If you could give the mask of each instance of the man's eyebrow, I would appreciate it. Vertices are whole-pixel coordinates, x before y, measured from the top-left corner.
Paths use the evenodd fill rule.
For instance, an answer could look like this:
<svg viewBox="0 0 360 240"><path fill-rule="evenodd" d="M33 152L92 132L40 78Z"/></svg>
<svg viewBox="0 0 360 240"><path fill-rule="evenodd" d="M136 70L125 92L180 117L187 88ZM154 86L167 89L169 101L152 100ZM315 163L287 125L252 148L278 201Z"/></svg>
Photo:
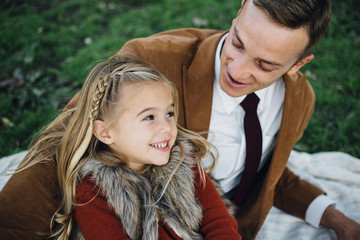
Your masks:
<svg viewBox="0 0 360 240"><path fill-rule="evenodd" d="M234 26L234 30L235 34L234 34L237 39L241 45L242 47L242 48L246 49L239 35L237 28Z"/></svg>
<svg viewBox="0 0 360 240"><path fill-rule="evenodd" d="M255 59L257 60L273 66L278 67L283 67L283 65L282 64L271 61L268 61L264 59L258 58Z"/></svg>
<svg viewBox="0 0 360 240"><path fill-rule="evenodd" d="M258 58L254 58L258 61L264 62L264 63L278 67L283 67L283 65L279 63L272 61L267 60L257 57ZM242 46L242 47L245 51L246 48L240 37L240 35L236 27L234 27L234 30L235 34L234 34L236 38Z"/></svg>

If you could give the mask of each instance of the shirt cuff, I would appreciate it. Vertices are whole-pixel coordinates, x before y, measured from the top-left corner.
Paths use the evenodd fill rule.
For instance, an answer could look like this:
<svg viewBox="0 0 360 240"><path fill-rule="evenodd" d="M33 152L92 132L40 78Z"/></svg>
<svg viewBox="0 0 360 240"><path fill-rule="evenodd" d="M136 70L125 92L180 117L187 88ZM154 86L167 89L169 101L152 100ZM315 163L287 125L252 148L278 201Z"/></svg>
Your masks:
<svg viewBox="0 0 360 240"><path fill-rule="evenodd" d="M335 202L331 199L325 195L320 195L312 201L307 210L305 216L305 221L309 223L311 225L318 228L319 227L321 218L326 208L329 206L335 207Z"/></svg>

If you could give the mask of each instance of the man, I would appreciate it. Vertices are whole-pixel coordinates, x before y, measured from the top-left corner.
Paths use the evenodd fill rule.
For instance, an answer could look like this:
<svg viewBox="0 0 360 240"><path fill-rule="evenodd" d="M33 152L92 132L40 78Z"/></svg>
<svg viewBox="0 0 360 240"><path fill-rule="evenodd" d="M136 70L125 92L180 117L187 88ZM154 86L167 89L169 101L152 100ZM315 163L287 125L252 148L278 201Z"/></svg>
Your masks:
<svg viewBox="0 0 360 240"><path fill-rule="evenodd" d="M118 54L139 57L151 63L171 80L175 82L179 92L180 104L179 123L187 128L201 132L209 132L207 137L219 150L219 159L212 174L220 183L225 195L236 202L238 206L237 218L240 232L244 239L253 239L263 223L270 208L274 205L315 225L321 225L334 229L339 239L356 239L360 234L360 225L348 218L331 206L332 202L324 196L324 192L307 182L299 179L286 166L289 154L294 144L300 139L314 108L314 94L305 76L298 72L301 67L313 59L312 50L327 28L330 17L329 1L324 0L288 1L276 0L271 1L253 0L244 0L241 8L228 33L210 30L184 29L161 33L147 38L130 41L122 47ZM16 226L22 231L17 231L18 236L23 236L31 230L24 221L28 221L33 212L32 224L42 224L41 231L46 231L47 219L51 218L58 198L55 175L46 175L47 171L55 171L53 166L43 164L13 176L0 195L0 214L11 214L12 218L5 223L0 221L0 226L5 226L3 232L9 232L9 221L23 223ZM259 101L257 111L261 128L259 162L257 175L252 179L250 188L243 192L238 190L247 171L245 165L248 153L253 153L245 150L252 144L247 144L244 127L245 109L241 105L243 100L254 91ZM40 199L38 204L30 202L31 209L25 204L15 207L13 202L16 196L24 195L31 201L37 198L32 191L36 191ZM204 159L204 165L209 165L208 160ZM29 216L22 216L23 211ZM255 146L260 141L254 141Z"/></svg>
<svg viewBox="0 0 360 240"><path fill-rule="evenodd" d="M268 212L273 204L281 209L304 219L314 226L322 225L334 229L340 239L356 239L360 233L360 226L332 207L333 202L325 196L321 190L297 177L285 166L293 145L299 140L312 113L314 106L314 94L305 76L297 71L315 57L311 53L326 30L330 20L330 2L318 0L296 1L280 1L244 0L228 34L214 31L190 29L165 32L143 39L136 39L127 43L118 53L124 55L134 55L150 62L170 79L176 83L180 93L181 110L179 115L181 124L190 129L201 132L209 132L208 138L219 150L219 160L212 174L220 183L227 196L234 200L241 194L237 190L243 174L246 156L246 145L243 121L245 113L240 104L248 94L254 93L261 99L257 110L262 131L262 151L257 176L249 190L240 197L238 217L239 231L244 239L253 239L260 228ZM204 165L209 164L205 158Z"/></svg>

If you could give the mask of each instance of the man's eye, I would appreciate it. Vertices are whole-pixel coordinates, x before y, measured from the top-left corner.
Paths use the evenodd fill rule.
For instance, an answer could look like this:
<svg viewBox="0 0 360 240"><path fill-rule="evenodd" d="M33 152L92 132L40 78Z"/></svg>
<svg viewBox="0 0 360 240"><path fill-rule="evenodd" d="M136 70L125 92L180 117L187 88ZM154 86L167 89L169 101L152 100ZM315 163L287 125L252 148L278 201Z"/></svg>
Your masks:
<svg viewBox="0 0 360 240"><path fill-rule="evenodd" d="M260 64L259 67L262 71L266 72L270 72L273 71L262 67Z"/></svg>
<svg viewBox="0 0 360 240"><path fill-rule="evenodd" d="M149 121L150 120L154 120L154 115L150 115L146 117L145 116L144 120Z"/></svg>
<svg viewBox="0 0 360 240"><path fill-rule="evenodd" d="M241 44L242 43L237 42L233 39L231 42L233 46L234 47L238 49L242 50L243 48Z"/></svg>
<svg viewBox="0 0 360 240"><path fill-rule="evenodd" d="M257 66L264 72L272 72L272 69L265 68L262 64L263 63L258 62L260 63L257 63Z"/></svg>
<svg viewBox="0 0 360 240"><path fill-rule="evenodd" d="M166 114L166 116L167 118L174 117L174 112L170 112Z"/></svg>

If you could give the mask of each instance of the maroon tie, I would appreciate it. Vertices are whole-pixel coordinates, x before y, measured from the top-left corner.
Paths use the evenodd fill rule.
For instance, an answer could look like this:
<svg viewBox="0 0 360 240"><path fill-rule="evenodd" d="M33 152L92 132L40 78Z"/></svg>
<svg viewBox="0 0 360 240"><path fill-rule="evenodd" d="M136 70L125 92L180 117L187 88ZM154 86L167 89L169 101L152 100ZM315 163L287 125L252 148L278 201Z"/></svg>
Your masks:
<svg viewBox="0 0 360 240"><path fill-rule="evenodd" d="M245 165L241 180L241 181L234 191L235 193L232 200L237 206L240 206L251 188L253 182L256 176L262 153L262 133L260 123L257 114L257 106L259 102L259 99L255 93L250 93L240 104L245 111L244 122L244 127L246 142L246 152Z"/></svg>

